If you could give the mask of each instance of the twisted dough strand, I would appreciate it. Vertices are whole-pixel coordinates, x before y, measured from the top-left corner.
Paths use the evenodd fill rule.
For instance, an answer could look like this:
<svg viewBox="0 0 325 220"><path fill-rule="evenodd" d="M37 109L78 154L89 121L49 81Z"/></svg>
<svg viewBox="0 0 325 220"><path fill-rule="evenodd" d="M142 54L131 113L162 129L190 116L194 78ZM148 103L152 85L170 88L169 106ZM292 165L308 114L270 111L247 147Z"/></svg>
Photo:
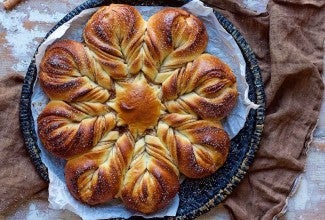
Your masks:
<svg viewBox="0 0 325 220"><path fill-rule="evenodd" d="M192 61L205 50L208 40L208 36L205 28L202 22L198 18L183 10L174 8L166 8L151 16L148 21L144 47L145 56L142 70L147 77L152 80L159 83L163 82L174 70L180 68L190 61Z"/></svg>
<svg viewBox="0 0 325 220"><path fill-rule="evenodd" d="M147 134L145 137L137 141L135 145L135 149L130 167L125 176L123 186L121 192L121 198L126 206L134 210L140 211L144 213L150 213L154 210L159 210L167 205L170 201L177 193L179 189L179 173L177 168L175 165L167 147L156 137Z"/></svg>
<svg viewBox="0 0 325 220"><path fill-rule="evenodd" d="M65 177L68 188L74 197L85 203L92 205L103 203L117 197L122 185L124 175L130 163L134 147L134 142L132 137L127 132L121 135L116 131L111 131L101 139L99 143L90 151L82 155L73 158L67 162L65 169Z"/></svg>
<svg viewBox="0 0 325 220"><path fill-rule="evenodd" d="M120 4L112 4L107 7L103 7L97 11L87 23L84 32L84 37L86 45L95 53L97 59L105 71L114 79L122 79L129 75L137 74L141 69L143 62L143 51L142 47L143 43L144 35L146 28L146 23L139 12L133 7Z"/></svg>
<svg viewBox="0 0 325 220"><path fill-rule="evenodd" d="M210 175L216 171L226 160L230 144L230 140L226 132L222 128L220 124L204 120L198 120L193 116L173 113L167 115L162 118L158 125L157 132L159 137L163 143L167 145L181 173L190 178L202 178Z"/></svg>
<svg viewBox="0 0 325 220"><path fill-rule="evenodd" d="M68 158L85 152L89 150L98 143L99 140L108 132L115 127L116 122L115 115L111 113L107 110L107 107L99 103L83 103L81 106L76 103L70 105L62 101L50 101L42 112L38 118L38 130L39 136L42 142L47 149L48 150L55 155L62 158ZM93 109L87 113L84 111Z"/></svg>
<svg viewBox="0 0 325 220"><path fill-rule="evenodd" d="M48 47L40 65L40 69L39 76L41 85L46 94L52 99L61 100L71 102L79 101L80 102L84 101L99 102L103 103L110 97L109 92L106 90L111 88L112 84L110 77L101 71L97 65L94 65L94 60L88 53L83 44L70 40L60 40Z"/></svg>
<svg viewBox="0 0 325 220"><path fill-rule="evenodd" d="M165 100L164 104L170 112L186 114L195 114L204 119L219 120L225 117L233 108L236 103L238 93L236 87L236 79L230 68L218 58L209 54L201 54L196 60L191 63L189 63L162 83L162 99Z"/></svg>

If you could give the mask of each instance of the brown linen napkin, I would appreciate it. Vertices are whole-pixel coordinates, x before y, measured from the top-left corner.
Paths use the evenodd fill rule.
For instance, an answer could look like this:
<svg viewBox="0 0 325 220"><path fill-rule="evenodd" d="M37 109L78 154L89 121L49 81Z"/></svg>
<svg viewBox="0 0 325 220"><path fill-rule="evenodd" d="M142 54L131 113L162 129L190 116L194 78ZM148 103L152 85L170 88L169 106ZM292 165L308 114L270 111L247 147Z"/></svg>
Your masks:
<svg viewBox="0 0 325 220"><path fill-rule="evenodd" d="M23 81L23 76L17 74L13 74L0 78L0 122L1 120L0 129L0 159L0 216L12 209L17 205L25 201L38 192L46 187L47 185L39 176L36 171L25 148L23 139L21 134L19 122L19 103Z"/></svg>
<svg viewBox="0 0 325 220"><path fill-rule="evenodd" d="M322 70L323 46L325 34L325 2L316 0L292 0L288 1L280 0L269 1L268 12L263 14L256 14L245 9L234 0L225 1L207 0L206 2L213 5L220 12L233 22L251 46L256 55L262 70L262 74L265 85L267 102L266 107L266 117L263 136L260 148L250 169L243 181L225 201L225 205L235 219L270 219L279 215L286 203L286 199L290 192L295 180L304 169L306 153L311 134L316 124L324 91L324 87L321 77Z"/></svg>

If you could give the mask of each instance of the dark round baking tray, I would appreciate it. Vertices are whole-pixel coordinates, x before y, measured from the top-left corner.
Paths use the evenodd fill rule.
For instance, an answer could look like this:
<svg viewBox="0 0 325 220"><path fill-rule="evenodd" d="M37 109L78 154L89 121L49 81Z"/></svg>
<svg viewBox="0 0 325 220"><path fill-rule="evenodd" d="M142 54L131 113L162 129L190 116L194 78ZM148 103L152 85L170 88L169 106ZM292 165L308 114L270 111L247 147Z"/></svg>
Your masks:
<svg viewBox="0 0 325 220"><path fill-rule="evenodd" d="M244 177L249 167L253 160L259 145L263 128L265 113L265 94L259 66L258 65L253 52L244 38L232 24L232 23L219 13L214 11L215 15L220 23L233 37L241 50L246 62L246 79L249 85L249 99L261 106L258 109L250 111L243 128L236 137L232 138L230 152L227 160L223 167L218 170L214 175L200 180L186 179L181 185L179 194L180 202L176 218L180 219L187 218L194 218L208 211L227 197ZM47 168L43 163L40 157L40 151L37 145L37 138L31 110L31 97L33 92L33 88L37 75L34 56L27 71L22 90L20 104L20 123L26 147L35 166L39 174L45 181L49 182ZM45 36L44 40L55 30L64 23L68 21L85 9L105 5L112 3L123 3L133 5L145 5L149 6L156 5L178 7L190 1L187 0L146 1L128 0L117 0L113 1L95 0L89 0L76 8L68 14L51 29L49 33Z"/></svg>

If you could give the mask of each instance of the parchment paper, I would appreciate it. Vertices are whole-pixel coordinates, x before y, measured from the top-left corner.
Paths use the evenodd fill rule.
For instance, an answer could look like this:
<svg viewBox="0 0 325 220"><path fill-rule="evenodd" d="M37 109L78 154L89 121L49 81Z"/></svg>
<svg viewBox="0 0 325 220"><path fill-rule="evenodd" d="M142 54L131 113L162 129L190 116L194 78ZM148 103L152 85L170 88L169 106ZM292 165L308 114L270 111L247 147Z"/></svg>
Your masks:
<svg viewBox="0 0 325 220"><path fill-rule="evenodd" d="M240 94L238 100L236 107L223 123L224 127L232 139L244 125L249 109L258 107L247 98L248 88L245 78L245 71L246 65L240 50L231 35L227 33L219 23L213 13L212 9L204 6L202 2L194 0L182 7L199 17L204 23L207 28L209 39L208 46L206 52L216 55L231 67L237 78L238 90ZM51 207L55 209L67 209L77 214L84 219L94 219L117 218L119 217L128 218L135 215L141 215L140 213L136 213L126 209L120 201L118 200L100 206L92 207L87 206L75 200L69 192L66 186L64 176L64 171L65 161L57 158L49 154L43 147L38 138L38 145L41 151L41 157L43 162L48 168L50 181L49 188L49 202ZM97 9L86 9L80 14L61 26L53 33L48 38L39 48L36 57L36 64L38 69L41 60L48 45L52 44L57 38L67 38L82 41L82 32L86 22ZM36 130L37 132L37 120L38 116L49 100L40 87L38 81L36 81L32 98L32 112L34 119ZM164 210L146 217L152 217L175 216L178 208L179 200L178 195ZM162 9L162 7L153 7L139 6L137 8L146 20L153 14Z"/></svg>

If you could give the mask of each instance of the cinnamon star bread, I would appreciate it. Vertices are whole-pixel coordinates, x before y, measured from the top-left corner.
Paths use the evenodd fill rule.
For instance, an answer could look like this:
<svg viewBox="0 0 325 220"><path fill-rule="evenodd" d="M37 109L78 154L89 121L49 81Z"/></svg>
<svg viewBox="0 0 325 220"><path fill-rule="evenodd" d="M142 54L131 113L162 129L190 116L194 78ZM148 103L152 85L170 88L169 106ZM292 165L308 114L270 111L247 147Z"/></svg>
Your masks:
<svg viewBox="0 0 325 220"><path fill-rule="evenodd" d="M106 203L115 198L120 198L127 208L147 214L156 212L166 207L179 191L179 178L181 173L190 178L203 178L212 174L225 163L230 145L230 140L220 121L228 115L235 105L237 98L236 79L229 66L213 55L204 52L208 42L207 32L202 21L187 11L177 8L166 8L158 12L145 21L135 7L122 4L112 4L101 8L88 20L83 33L84 43L68 40L59 40L48 47L40 65L39 79L42 88L50 100L38 118L38 134L45 148L54 155L67 160L65 171L66 184L73 197L82 202L91 205Z"/></svg>

